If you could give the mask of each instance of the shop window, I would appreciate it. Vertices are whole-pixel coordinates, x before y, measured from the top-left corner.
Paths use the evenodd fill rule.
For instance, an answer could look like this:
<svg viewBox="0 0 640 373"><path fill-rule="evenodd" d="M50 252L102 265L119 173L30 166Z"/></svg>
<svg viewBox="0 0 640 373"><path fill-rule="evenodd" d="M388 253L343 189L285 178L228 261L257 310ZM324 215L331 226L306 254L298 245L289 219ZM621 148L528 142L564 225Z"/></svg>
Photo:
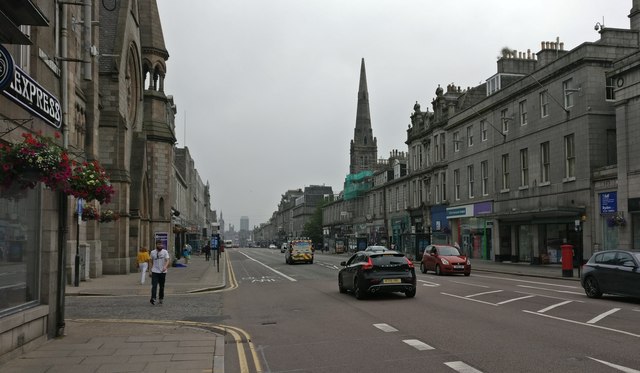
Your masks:
<svg viewBox="0 0 640 373"><path fill-rule="evenodd" d="M3 191L0 201L0 260L2 271L2 286L0 286L0 314L10 313L17 308L38 303L40 288L40 270L39 259L41 254L39 238L41 212L38 189L23 189L16 188L14 192Z"/></svg>

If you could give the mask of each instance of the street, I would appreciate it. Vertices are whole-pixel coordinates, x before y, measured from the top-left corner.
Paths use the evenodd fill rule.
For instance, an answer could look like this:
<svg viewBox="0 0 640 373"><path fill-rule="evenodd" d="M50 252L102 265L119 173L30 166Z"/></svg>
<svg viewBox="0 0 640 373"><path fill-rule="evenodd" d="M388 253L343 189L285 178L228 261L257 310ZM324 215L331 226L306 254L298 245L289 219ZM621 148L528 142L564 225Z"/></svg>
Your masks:
<svg viewBox="0 0 640 373"><path fill-rule="evenodd" d="M418 273L418 291L415 298L410 299L401 294L383 295L359 301L350 294L339 294L337 284L338 264L349 256L317 253L314 264L286 265L281 251L261 248L227 250L231 265L227 289L203 293L171 295L160 308L150 306L145 296L67 297L66 318L83 318L173 320L210 324L226 332L225 371L232 372L408 372L418 371L441 372L640 372L637 356L640 351L640 300L610 296L596 301L586 297L579 282L472 271L472 276L440 276ZM170 276L166 287L171 286Z"/></svg>

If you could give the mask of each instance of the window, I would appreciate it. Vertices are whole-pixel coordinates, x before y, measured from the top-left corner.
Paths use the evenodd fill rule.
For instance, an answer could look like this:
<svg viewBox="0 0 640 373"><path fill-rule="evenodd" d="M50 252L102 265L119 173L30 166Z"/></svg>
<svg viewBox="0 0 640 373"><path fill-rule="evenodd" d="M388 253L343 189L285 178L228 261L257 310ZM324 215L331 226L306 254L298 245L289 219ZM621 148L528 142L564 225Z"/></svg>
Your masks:
<svg viewBox="0 0 640 373"><path fill-rule="evenodd" d="M459 169L457 169L453 171L453 175L454 181L453 179L454 185L454 200L459 200L460 198L460 174Z"/></svg>
<svg viewBox="0 0 640 373"><path fill-rule="evenodd" d="M453 140L454 148L454 152L459 152L460 148L459 132L457 131L453 133Z"/></svg>
<svg viewBox="0 0 640 373"><path fill-rule="evenodd" d="M393 200L392 198L393 194L393 190L390 188L388 191L388 192L389 210L387 211L392 212L393 210Z"/></svg>
<svg viewBox="0 0 640 373"><path fill-rule="evenodd" d="M439 203L441 199L440 198L440 193L439 174L437 173L435 174L434 175L435 194L435 203Z"/></svg>
<svg viewBox="0 0 640 373"><path fill-rule="evenodd" d="M549 182L550 163L549 146L549 142L545 142L540 145L541 162L540 179L540 184L548 184Z"/></svg>
<svg viewBox="0 0 640 373"><path fill-rule="evenodd" d="M439 137L440 136L436 135L434 137L434 159L437 163L440 159L440 155L439 153L440 149L439 142Z"/></svg>
<svg viewBox="0 0 640 373"><path fill-rule="evenodd" d="M574 104L573 96L576 91L573 86L573 82L572 79L568 79L561 84L563 84L564 100L564 106L565 108L569 108L573 106Z"/></svg>
<svg viewBox="0 0 640 373"><path fill-rule="evenodd" d="M445 173L444 171L440 173L441 185L442 202L446 202L447 198L446 187L446 171Z"/></svg>
<svg viewBox="0 0 640 373"><path fill-rule="evenodd" d="M487 139L487 124L485 120L481 120L480 124L481 134L481 141L486 141Z"/></svg>
<svg viewBox="0 0 640 373"><path fill-rule="evenodd" d="M527 102L528 101L524 100L519 103L519 111L520 125L526 125L527 123Z"/></svg>
<svg viewBox="0 0 640 373"><path fill-rule="evenodd" d="M428 140L425 145L426 162L426 166L428 167L431 166L432 162L431 157L431 141Z"/></svg>
<svg viewBox="0 0 640 373"><path fill-rule="evenodd" d="M467 142L469 147L473 146L473 135L472 126L468 126L467 129Z"/></svg>
<svg viewBox="0 0 640 373"><path fill-rule="evenodd" d="M547 117L549 114L548 109L548 95L546 90L539 94L540 103L540 107L541 113L540 111L541 118Z"/></svg>
<svg viewBox="0 0 640 373"><path fill-rule="evenodd" d="M508 191L510 187L509 182L509 154L503 154L502 157L502 190L507 191Z"/></svg>
<svg viewBox="0 0 640 373"><path fill-rule="evenodd" d="M481 164L481 192L483 196L489 195L488 194L488 161L482 161Z"/></svg>
<svg viewBox="0 0 640 373"><path fill-rule="evenodd" d="M509 129L508 120L511 119L507 117L507 109L503 109L500 114L500 117L502 125L502 133L504 134L508 133Z"/></svg>
<svg viewBox="0 0 640 373"><path fill-rule="evenodd" d="M574 136L573 134L564 137L565 161L565 179L575 179L575 161Z"/></svg>
<svg viewBox="0 0 640 373"><path fill-rule="evenodd" d="M445 134L443 133L441 134L440 135L441 152L441 156L440 159L442 160L446 160L446 156L445 141Z"/></svg>
<svg viewBox="0 0 640 373"><path fill-rule="evenodd" d="M424 182L425 186L426 196L426 201L429 205L431 203L432 199L431 179L432 178L426 178Z"/></svg>
<svg viewBox="0 0 640 373"><path fill-rule="evenodd" d="M520 150L520 186L523 187L527 187L528 185L528 153L528 149L525 148Z"/></svg>
<svg viewBox="0 0 640 373"><path fill-rule="evenodd" d="M468 167L467 165L468 183L468 194L469 198L474 198L474 167L473 165L469 165Z"/></svg>
<svg viewBox="0 0 640 373"><path fill-rule="evenodd" d="M615 100L615 96L614 87L615 87L613 78L606 78L605 93L605 98L606 100L611 101Z"/></svg>
<svg viewBox="0 0 640 373"><path fill-rule="evenodd" d="M423 201L424 203L423 192L423 182L420 180L419 179L417 184L418 186L418 206L422 205Z"/></svg>
<svg viewBox="0 0 640 373"><path fill-rule="evenodd" d="M423 148L421 144L419 144L417 148L418 150L418 167L420 170L423 166Z"/></svg>

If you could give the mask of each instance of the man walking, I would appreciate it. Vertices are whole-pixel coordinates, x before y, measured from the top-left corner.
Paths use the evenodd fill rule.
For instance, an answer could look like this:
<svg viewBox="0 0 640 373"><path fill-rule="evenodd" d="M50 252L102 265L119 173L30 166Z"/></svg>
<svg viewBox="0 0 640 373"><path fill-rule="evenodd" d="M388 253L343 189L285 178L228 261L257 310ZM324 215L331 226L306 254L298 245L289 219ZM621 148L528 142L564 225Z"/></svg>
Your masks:
<svg viewBox="0 0 640 373"><path fill-rule="evenodd" d="M150 303L155 306L156 302L156 295L159 285L159 303L163 304L165 282L167 270L170 262L169 253L164 247L161 241L156 241L156 250L151 251L150 260L150 270L152 278L152 286Z"/></svg>

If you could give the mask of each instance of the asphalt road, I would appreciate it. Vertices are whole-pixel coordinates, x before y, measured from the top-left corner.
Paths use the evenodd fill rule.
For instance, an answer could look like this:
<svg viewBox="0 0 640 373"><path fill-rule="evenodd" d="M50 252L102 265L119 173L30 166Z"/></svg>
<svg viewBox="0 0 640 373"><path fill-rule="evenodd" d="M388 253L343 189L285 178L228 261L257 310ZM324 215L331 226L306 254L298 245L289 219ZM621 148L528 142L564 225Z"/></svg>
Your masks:
<svg viewBox="0 0 640 373"><path fill-rule="evenodd" d="M144 315L153 318L205 322L227 327L230 332L226 339L225 370L231 372L471 372L640 372L640 300L616 297L594 300L586 298L578 282L474 272L469 276L439 276L418 273L419 288L416 297L411 299L401 294L382 295L359 301L350 294L339 294L337 286L337 273L344 256L317 254L314 264L286 265L280 250L258 249L235 249L227 251L232 264L231 289L211 293L183 295L168 299L164 306L151 308L132 297L67 299L67 317L139 318Z"/></svg>

